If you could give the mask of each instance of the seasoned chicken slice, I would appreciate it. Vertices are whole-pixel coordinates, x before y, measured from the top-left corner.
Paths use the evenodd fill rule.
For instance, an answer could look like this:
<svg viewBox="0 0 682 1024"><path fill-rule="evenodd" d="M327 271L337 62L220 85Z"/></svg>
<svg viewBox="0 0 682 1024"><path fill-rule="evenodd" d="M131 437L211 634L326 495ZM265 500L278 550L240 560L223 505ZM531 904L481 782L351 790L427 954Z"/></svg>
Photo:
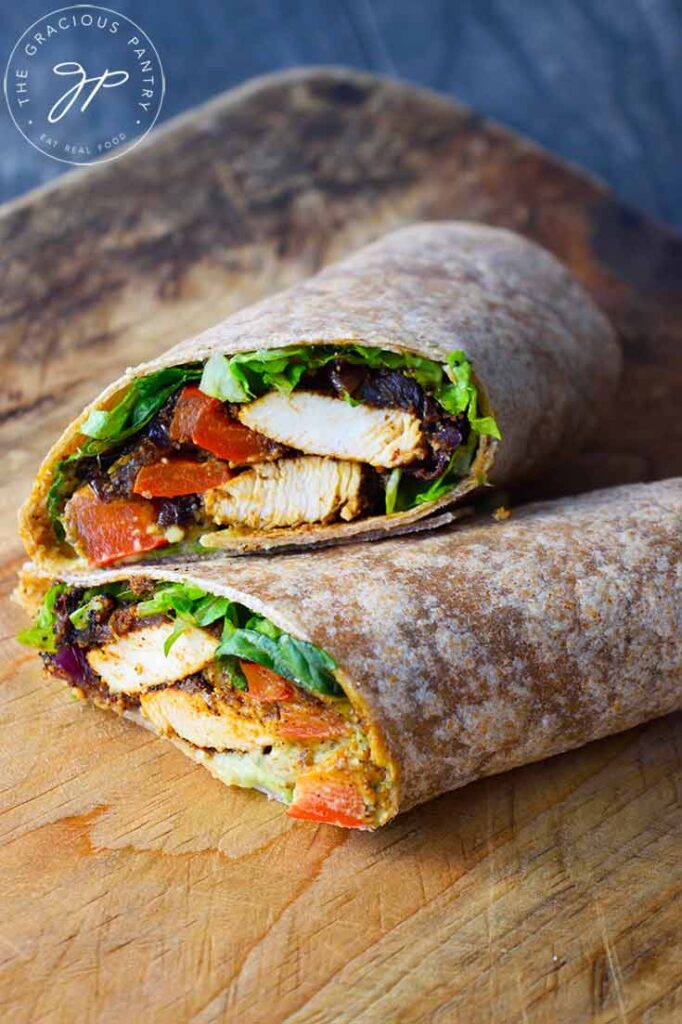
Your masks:
<svg viewBox="0 0 682 1024"><path fill-rule="evenodd" d="M276 740L276 718L272 717L273 728L256 716L248 717L239 713L238 709L214 695L207 696L202 692L190 692L179 687L171 687L145 694L141 698L141 711L162 735L177 735L198 747L220 750L247 750L273 744Z"/></svg>
<svg viewBox="0 0 682 1024"><path fill-rule="evenodd" d="M353 407L344 400L311 392L297 390L289 394L273 391L239 409L238 416L242 423L274 440L305 452L367 463L376 467L391 468L407 464L427 455L420 422L412 413L397 409L382 409L360 404Z"/></svg>
<svg viewBox="0 0 682 1024"><path fill-rule="evenodd" d="M172 683L200 671L213 660L215 650L218 645L218 639L208 632L191 626L177 638L166 655L164 651L164 644L174 631L174 625L168 621L130 632L112 642L88 652L87 659L92 669L99 674L112 693L139 693L151 687L164 683Z"/></svg>
<svg viewBox="0 0 682 1024"><path fill-rule="evenodd" d="M203 502L207 513L218 526L227 524L262 530L284 527L296 527L307 523L328 522L339 517L347 521L355 518L362 510L361 488L362 482L362 470L359 464L314 456L304 456L258 465L236 476L219 488L206 492Z"/></svg>

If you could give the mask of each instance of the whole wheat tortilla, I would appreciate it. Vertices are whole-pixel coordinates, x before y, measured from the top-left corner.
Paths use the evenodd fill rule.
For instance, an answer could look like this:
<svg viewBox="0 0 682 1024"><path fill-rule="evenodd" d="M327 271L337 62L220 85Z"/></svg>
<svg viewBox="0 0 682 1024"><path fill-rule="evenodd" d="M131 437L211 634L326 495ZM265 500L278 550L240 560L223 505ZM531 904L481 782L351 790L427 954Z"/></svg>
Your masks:
<svg viewBox="0 0 682 1024"><path fill-rule="evenodd" d="M386 766L393 783L384 818L476 779L557 753L682 707L682 483L682 479L624 487L525 507L505 522L481 521L401 539L260 559L217 561L78 574L71 581L94 584L138 575L162 580L181 579L244 603L293 635L323 647L337 660L341 682L366 722L375 761ZM29 566L24 573L21 600L30 611L50 580ZM180 743L184 751L211 768L210 754Z"/></svg>
<svg viewBox="0 0 682 1024"><path fill-rule="evenodd" d="M231 553L334 542L391 533L456 502L487 478L498 485L532 476L574 448L592 429L599 406L609 398L620 372L621 354L608 323L566 268L541 247L509 231L467 222L424 223L398 230L300 284L245 309L198 336L182 342L151 363L137 367L108 387L66 430L42 463L30 496L20 514L20 531L30 557L56 569L86 564L55 541L46 511L46 500L56 462L77 449L83 438L78 430L92 409L112 407L133 378L164 367L203 360L217 352L226 354L293 345L360 343L397 351L410 351L443 362L454 349L462 348L471 360L479 389L483 413L492 412L501 430L502 442L484 436L468 477L441 499L389 517L376 516L352 522L255 533L228 528L208 534L210 547Z"/></svg>

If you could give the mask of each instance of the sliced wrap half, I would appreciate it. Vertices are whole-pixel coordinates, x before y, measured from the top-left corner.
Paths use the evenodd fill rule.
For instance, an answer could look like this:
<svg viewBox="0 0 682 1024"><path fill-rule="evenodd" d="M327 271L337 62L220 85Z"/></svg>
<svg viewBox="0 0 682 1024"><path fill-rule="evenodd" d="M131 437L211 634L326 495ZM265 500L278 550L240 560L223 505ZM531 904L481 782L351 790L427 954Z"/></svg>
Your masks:
<svg viewBox="0 0 682 1024"><path fill-rule="evenodd" d="M564 266L538 246L508 231L466 223L421 224L395 232L305 282L245 310L115 381L71 424L46 457L21 516L21 533L31 558L55 569L110 565L162 556L218 552L235 553L338 542L409 530L419 520L450 507L487 480L500 484L527 478L574 449L591 429L597 412L611 394L620 369L620 353L608 323Z"/></svg>
<svg viewBox="0 0 682 1024"><path fill-rule="evenodd" d="M112 708L166 736L225 783L258 788L284 802L291 816L374 829L402 810L471 781L569 749L682 707L682 479L616 489L524 508L502 523L482 522L423 534L410 543L396 539L265 559L197 562L173 567L139 566L53 580L28 566L18 595L27 611L43 606L24 640L42 649L45 665L97 704Z"/></svg>

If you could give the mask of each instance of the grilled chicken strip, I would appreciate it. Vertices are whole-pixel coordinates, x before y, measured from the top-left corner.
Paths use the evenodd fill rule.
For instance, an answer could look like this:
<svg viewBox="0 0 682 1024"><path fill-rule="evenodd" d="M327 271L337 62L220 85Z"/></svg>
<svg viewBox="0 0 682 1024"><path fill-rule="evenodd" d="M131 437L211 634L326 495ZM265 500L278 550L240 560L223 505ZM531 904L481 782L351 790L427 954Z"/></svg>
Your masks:
<svg viewBox="0 0 682 1024"><path fill-rule="evenodd" d="M362 469L357 463L313 456L304 456L256 465L219 487L204 494L204 509L216 524L242 526L252 529L265 530L280 527L295 527L309 523L328 522L338 518L352 521L362 510Z"/></svg>
<svg viewBox="0 0 682 1024"><path fill-rule="evenodd" d="M277 741L276 729L271 728L257 716L247 717L225 700L213 695L209 698L201 692L189 692L178 687L170 687L145 694L141 697L141 711L162 735L177 735L199 747L218 750L247 750L272 744Z"/></svg>
<svg viewBox="0 0 682 1024"><path fill-rule="evenodd" d="M176 627L170 622L163 622L132 631L105 645L88 652L87 659L92 669L100 675L112 693L138 693L150 687L179 680L198 672L212 661L219 640L207 631L190 626L175 640L167 655L164 650L164 646Z"/></svg>
<svg viewBox="0 0 682 1024"><path fill-rule="evenodd" d="M304 452L366 463L379 468L394 468L424 458L427 451L419 420L412 413L392 408L377 408L361 404L352 406L342 399L316 393L297 390L289 394L273 391L239 409L237 415L243 424L274 440Z"/></svg>

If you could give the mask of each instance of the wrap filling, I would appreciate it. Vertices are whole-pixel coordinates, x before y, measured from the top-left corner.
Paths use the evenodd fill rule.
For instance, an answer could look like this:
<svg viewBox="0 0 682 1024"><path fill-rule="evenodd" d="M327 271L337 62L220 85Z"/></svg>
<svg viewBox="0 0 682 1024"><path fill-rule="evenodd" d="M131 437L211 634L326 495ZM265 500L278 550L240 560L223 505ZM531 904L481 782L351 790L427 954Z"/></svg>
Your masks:
<svg viewBox="0 0 682 1024"><path fill-rule="evenodd" d="M24 643L38 648L48 671L67 681L78 695L135 720L168 737L227 784L258 789L286 803L290 816L351 827L372 828L390 816L388 771L374 755L363 717L340 686L335 660L319 647L286 633L268 619L225 597L212 594L194 585L134 579L87 588L55 582L46 593L33 625L18 637Z"/></svg>
<svg viewBox="0 0 682 1024"><path fill-rule="evenodd" d="M48 513L55 536L96 567L144 557L170 546L177 553L214 546L212 539L223 530L264 534L399 513L442 497L469 474L482 436L500 437L492 416L479 414L479 398L469 362L462 351L453 351L444 365L409 352L396 352L354 345L312 345L210 357L206 363L164 368L134 379L111 408L94 408L81 427L81 444L56 466L48 497Z"/></svg>

